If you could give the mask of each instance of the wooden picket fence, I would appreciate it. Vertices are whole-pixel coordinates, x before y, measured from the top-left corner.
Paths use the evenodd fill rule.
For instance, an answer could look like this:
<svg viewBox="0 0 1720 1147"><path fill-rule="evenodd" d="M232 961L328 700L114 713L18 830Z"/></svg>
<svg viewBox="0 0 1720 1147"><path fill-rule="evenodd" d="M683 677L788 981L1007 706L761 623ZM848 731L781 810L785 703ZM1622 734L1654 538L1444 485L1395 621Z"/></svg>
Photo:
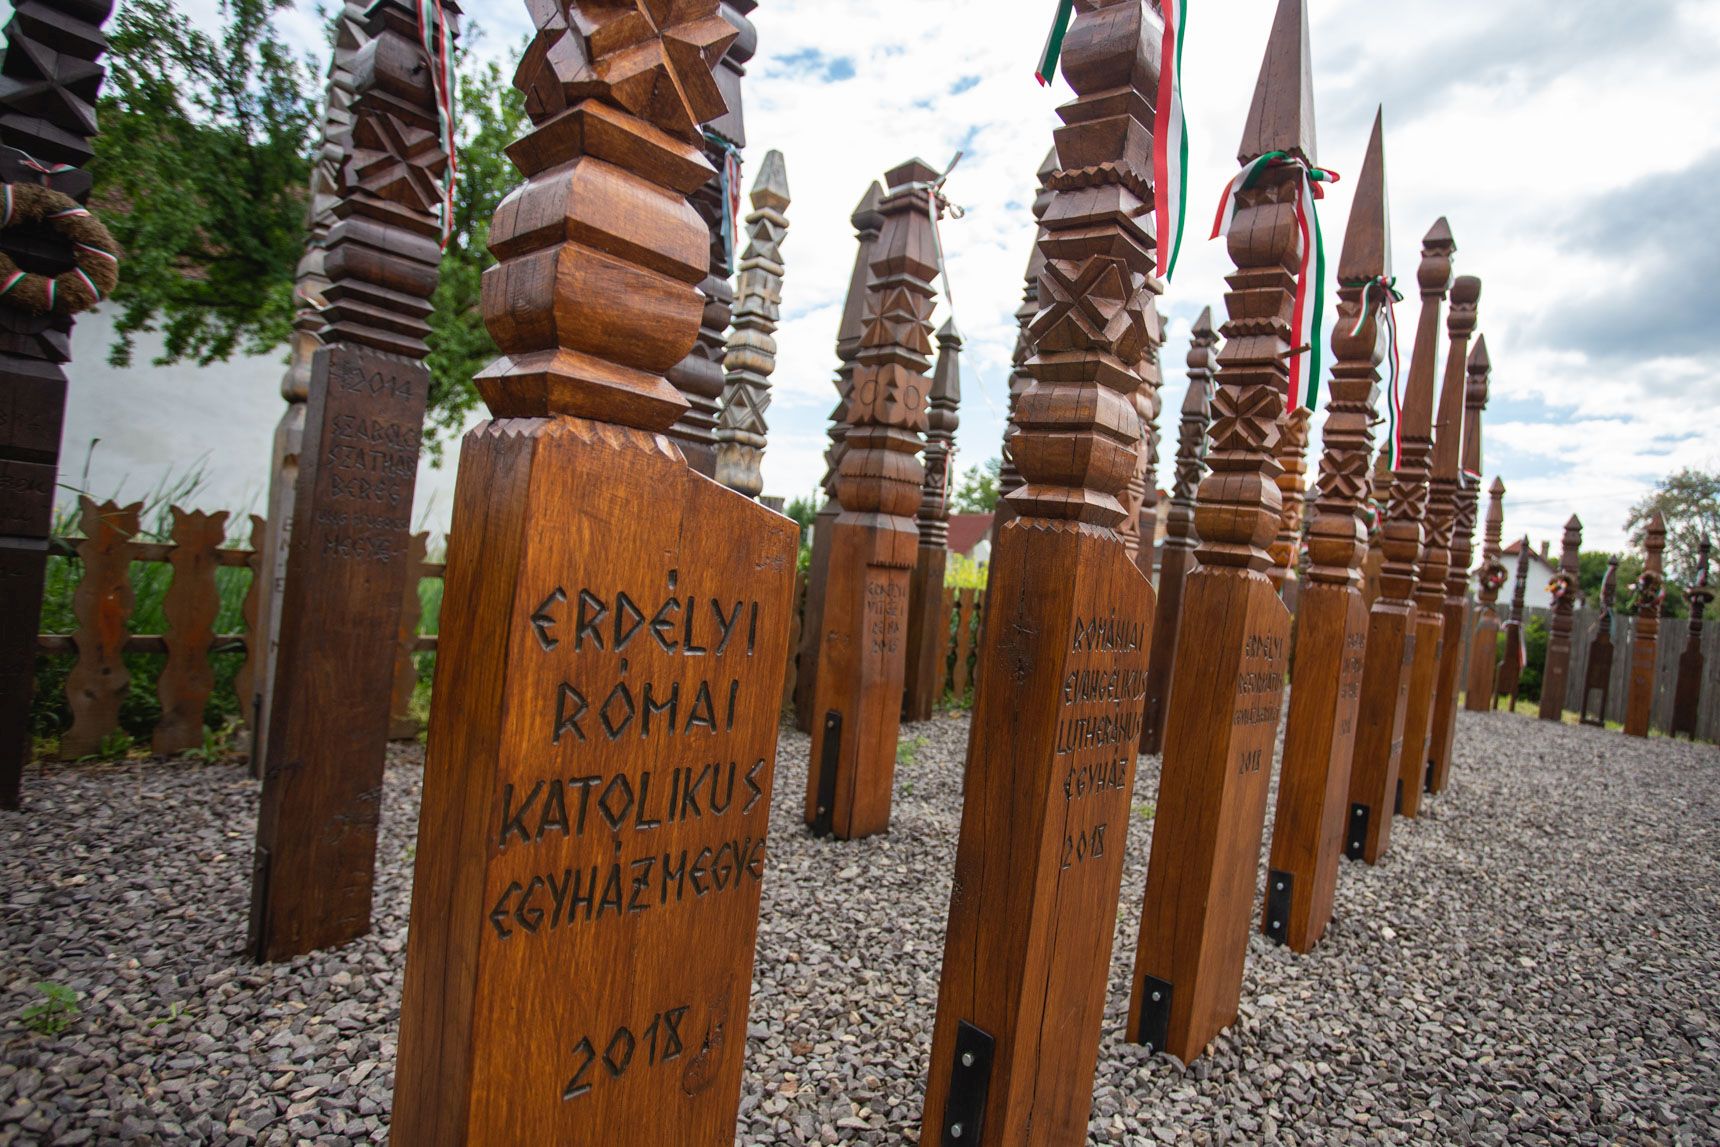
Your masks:
<svg viewBox="0 0 1720 1147"><path fill-rule="evenodd" d="M73 724L61 738L58 756L69 760L95 754L119 727L120 706L131 684L124 654L166 655L156 688L163 714L152 732L151 750L164 756L203 746L204 712L213 687L212 655L238 652L245 657L235 685L242 707L253 694L259 659L252 636L261 603L260 555L265 519L250 514L250 548L224 547L228 514L168 508L173 522L169 543L139 542L141 506L80 498L79 536L52 538L49 551L82 563L72 605L79 626L74 633L38 635L38 653L76 657L65 686ZM436 650L437 637L416 633L421 616L420 580L443 577L443 564L426 561L429 534L414 535L407 555L412 568L403 597L391 706L391 736L415 737L419 725L409 712L417 672L412 653ZM168 623L162 635L130 632L135 601L130 575L133 563L166 563L172 570L163 608ZM215 571L222 567L248 569L252 575L243 605L244 633L214 633L220 602Z"/></svg>

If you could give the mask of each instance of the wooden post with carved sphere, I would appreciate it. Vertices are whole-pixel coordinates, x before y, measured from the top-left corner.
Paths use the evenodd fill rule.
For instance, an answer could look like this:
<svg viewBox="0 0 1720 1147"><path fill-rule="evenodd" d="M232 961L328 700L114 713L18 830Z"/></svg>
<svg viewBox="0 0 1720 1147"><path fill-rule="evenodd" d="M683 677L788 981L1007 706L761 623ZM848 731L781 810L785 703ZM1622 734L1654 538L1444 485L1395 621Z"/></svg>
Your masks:
<svg viewBox="0 0 1720 1147"><path fill-rule="evenodd" d="M1379 593L1371 608L1356 739L1353 751L1344 842L1345 855L1374 865L1389 848L1390 826L1400 787L1400 764L1408 739L1408 718L1411 705L1411 673L1419 640L1417 612L1411 600L1423 555L1423 523L1428 500L1427 479L1432 448L1435 361L1440 333L1440 309L1450 282L1454 243L1443 217L1425 236L1417 275L1422 301L1415 346L1399 422L1400 464L1391 476L1381 543L1384 552ZM1422 745L1419 736L1414 747L1419 760ZM1428 698L1422 697L1424 729Z"/></svg>
<svg viewBox="0 0 1720 1147"><path fill-rule="evenodd" d="M1675 738L1681 735L1695 741L1705 667L1705 656L1701 646L1705 611L1716 596L1709 585L1710 541L1705 538L1700 543L1697 575L1694 584L1685 592L1690 614L1686 647L1680 657L1669 736Z"/></svg>
<svg viewBox="0 0 1720 1147"><path fill-rule="evenodd" d="M824 636L823 612L830 557L830 543L840 506L835 485L848 429L848 405L853 383L854 361L859 349L864 304L875 248L884 221L877 208L884 195L880 184L873 182L850 217L856 233L857 250L835 343L839 362L834 381L839 396L827 429L826 472L820 483L825 499L814 521L794 697L796 727L805 733L811 729L819 652Z"/></svg>
<svg viewBox="0 0 1720 1147"><path fill-rule="evenodd" d="M1494 703L1496 709L1501 699L1507 699L1508 708L1514 712L1517 704L1520 681L1526 662L1526 645L1524 637L1524 613L1531 548L1529 539L1526 534L1520 541L1511 609L1504 630L1504 650L1496 680Z"/></svg>
<svg viewBox="0 0 1720 1147"><path fill-rule="evenodd" d="M1346 801L1369 622L1359 585L1366 545L1372 433L1384 346L1380 337L1391 276L1382 113L1377 113L1352 205L1338 269L1339 302L1332 342L1334 360L1313 516L1308 535L1309 565L1296 616L1298 635L1261 925L1265 935L1302 953L1313 949L1330 921L1347 811Z"/></svg>
<svg viewBox="0 0 1720 1147"><path fill-rule="evenodd" d="M1507 489L1501 479L1496 476L1489 490L1489 505L1485 521L1482 561L1476 573L1477 614L1471 638L1466 683L1465 709L1472 712L1483 712L1491 709L1498 669L1498 635L1501 630L1497 597L1511 574L1502 559L1503 499ZM1472 354L1472 379L1475 358Z"/></svg>
<svg viewBox="0 0 1720 1147"><path fill-rule="evenodd" d="M1256 183L1240 192L1227 246L1236 269L1228 276L1228 315L1213 398L1207 476L1199 488L1197 568L1184 581L1183 634L1201 637L1178 641L1149 866L1131 985L1129 1039L1189 1062L1237 1016L1263 831L1267 793L1285 683L1290 617L1267 575L1282 510L1275 457L1288 391L1298 247L1297 198L1316 154L1308 25L1302 0L1280 0L1238 155L1244 165L1269 152L1285 152L1289 161L1265 167Z"/></svg>
<svg viewBox="0 0 1720 1147"><path fill-rule="evenodd" d="M753 210L746 219L747 244L740 258L736 301L724 358L725 388L715 436L717 481L754 499L763 491L761 468L768 427L764 415L770 403L770 376L774 371L777 347L773 336L779 321L784 267L781 247L789 226L786 214L790 201L785 162L780 151L767 151L750 195Z"/></svg>
<svg viewBox="0 0 1720 1147"><path fill-rule="evenodd" d="M908 721L929 720L941 696L944 673L943 659L950 622L943 595L947 555L949 487L954 458L954 437L959 424L962 338L952 318L937 332L938 354L931 388L924 460L925 472L917 521L919 536L918 558L910 579L907 657L903 716Z"/></svg>
<svg viewBox="0 0 1720 1147"><path fill-rule="evenodd" d="M369 932L396 635L406 578L414 488L429 381L425 340L440 260L442 177L451 158L442 150L434 65L426 53L419 11L407 0L381 0L366 11L369 40L354 56L351 140L325 251L324 345L314 353L286 562L254 861L249 947L256 960L280 960L348 941ZM459 9L448 2L426 10L451 22Z"/></svg>
<svg viewBox="0 0 1720 1147"><path fill-rule="evenodd" d="M1538 710L1540 720L1562 721L1568 688L1572 640L1573 613L1578 602L1582 521L1574 514L1568 519L1563 531L1560 566L1551 583L1552 610L1548 629L1549 637Z"/></svg>
<svg viewBox="0 0 1720 1147"><path fill-rule="evenodd" d="M1015 313L1018 326L1018 336L1014 346L1009 384L1006 427L1001 452L997 500L990 535L994 545L1000 528L1016 513L1008 496L1021 486L1021 479L1009 445L1018 429L1015 416L1020 397L1034 380L1025 366L1032 353L1029 327L1037 311L1038 282L1043 265L1043 256L1039 240L1044 236L1043 227L1038 225L1026 272L1022 303ZM1058 169L1056 150L1053 146L1047 153L1036 173L1038 187L1031 208L1036 224L1041 224L1053 196L1047 182Z"/></svg>
<svg viewBox="0 0 1720 1147"><path fill-rule="evenodd" d="M0 299L0 808L18 809L23 768L31 752L30 712L35 680L37 642L53 519L73 320L71 313L34 313L14 296ZM101 28L113 9L113 0L15 0L4 33L5 50L0 58L0 182L44 186L83 204L89 196L93 179L85 168L92 156L98 94L106 71L101 59L109 44ZM57 277L74 271L73 241L45 224L13 220L0 233L0 248L20 272Z"/></svg>
<svg viewBox="0 0 1720 1147"><path fill-rule="evenodd" d="M1088 1123L1129 817L1154 592L1121 545L1122 493L1136 464L1140 430L1133 397L1153 333L1153 238L1150 233L1151 93L1156 90L1159 24L1137 0L1082 0L1065 42L1062 66L1076 97L1061 107L1055 137L1058 162L1040 244L1043 261L1026 367L1033 380L1019 398L1012 451L1023 482L1010 496L1016 514L1001 527L993 550L965 775L965 789L920 1141L1010 1147L1083 1141Z"/></svg>
<svg viewBox="0 0 1720 1147"><path fill-rule="evenodd" d="M483 313L502 355L476 378L493 418L465 436L451 534L438 678L427 751L392 1118L394 1140L417 1145L580 1143L729 1147L736 1125L797 540L793 522L691 469L670 431L689 403L664 377L698 339L711 233L689 200L712 176L700 129L724 108L712 71L737 32L711 0L662 5L567 0L531 6L537 28L516 75L533 128L508 150L525 179L498 207L489 239L499 262L484 274Z"/></svg>
<svg viewBox="0 0 1720 1147"><path fill-rule="evenodd" d="M1173 665L1180 626L1183 591L1188 572L1193 568L1198 537L1195 526L1197 492L1205 470L1204 456L1209 425L1213 358L1218 336L1212 325L1210 307L1203 308L1192 327L1190 349L1186 358L1188 383L1181 409L1178 451L1157 589L1157 605L1150 652L1140 747L1141 753L1156 754L1161 750Z"/></svg>
<svg viewBox="0 0 1720 1147"><path fill-rule="evenodd" d="M1581 724L1604 728L1610 692L1614 650L1612 638L1619 558L1615 555L1610 558L1600 591L1601 612L1592 632L1586 663L1585 680L1579 719Z"/></svg>
<svg viewBox="0 0 1720 1147"><path fill-rule="evenodd" d="M937 171L915 158L886 173L887 193L878 206L884 220L871 268L837 486L840 512L832 525L813 710L814 720L804 819L814 833L850 841L887 830L905 675L909 578L917 557L919 535L914 516L920 501L923 468L918 458L927 421L934 277L938 270L932 216Z"/></svg>
<svg viewBox="0 0 1720 1147"><path fill-rule="evenodd" d="M1648 522L1645 533L1645 568L1633 589L1634 618L1629 685L1624 730L1628 736L1647 737L1656 687L1656 667L1661 610L1665 596L1663 562L1666 529L1662 513L1657 509Z"/></svg>

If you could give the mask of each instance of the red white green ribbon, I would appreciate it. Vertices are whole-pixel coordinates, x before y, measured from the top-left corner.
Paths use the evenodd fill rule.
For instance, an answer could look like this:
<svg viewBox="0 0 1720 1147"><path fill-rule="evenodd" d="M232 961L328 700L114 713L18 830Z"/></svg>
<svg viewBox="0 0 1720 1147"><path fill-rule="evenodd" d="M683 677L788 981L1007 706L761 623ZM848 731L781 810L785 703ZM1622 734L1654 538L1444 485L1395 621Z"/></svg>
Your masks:
<svg viewBox="0 0 1720 1147"><path fill-rule="evenodd" d="M1401 364L1394 302L1401 301L1403 296L1395 287L1395 278L1376 277L1362 282L1362 293L1357 321L1348 333L1352 338L1362 330L1369 313L1369 296L1378 290L1381 296L1382 333L1387 337L1387 359L1389 366L1387 394L1389 459L1391 469L1395 471L1399 466L1401 442ZM1342 282L1340 286L1356 286L1355 282Z"/></svg>
<svg viewBox="0 0 1720 1147"><path fill-rule="evenodd" d="M451 58L452 34L442 0L416 0L421 43L426 53L438 115L438 137L447 161L441 182L442 248L446 249L451 237L454 223L454 192L457 175L457 158L455 142L455 113Z"/></svg>
<svg viewBox="0 0 1720 1147"><path fill-rule="evenodd" d="M740 224L741 202L742 166L739 150L733 143L708 130L704 134L708 142L722 152L723 157L720 172L720 195L722 211L722 237L727 274L733 275L737 268L740 255L738 228Z"/></svg>
<svg viewBox="0 0 1720 1147"><path fill-rule="evenodd" d="M1337 172L1309 165L1300 158L1282 151L1271 151L1247 163L1226 188L1219 205L1211 238L1227 235L1237 211L1239 193L1254 186L1269 168L1289 166L1298 169L1296 211L1299 235L1300 264L1292 320L1287 409L1303 406L1311 410L1317 408L1321 364L1320 359L1319 335L1323 322L1325 285L1325 256L1316 203L1324 194L1320 184L1339 181ZM1304 354L1308 360L1308 386L1302 387Z"/></svg>
<svg viewBox="0 0 1720 1147"><path fill-rule="evenodd" d="M940 208L952 219L959 219L965 216L965 209L952 203L944 193L944 187L948 178L965 154L964 150L958 150L938 178L929 182L919 182L907 185L907 191L924 190L928 192L928 210L937 268L947 303L953 316L954 300L940 231Z"/></svg>
<svg viewBox="0 0 1720 1147"><path fill-rule="evenodd" d="M1181 89L1181 58L1185 37L1187 0L1161 0L1165 25L1161 48L1161 66L1154 127L1154 158L1157 276L1168 281L1174 273L1183 233L1186 207L1188 143Z"/></svg>
<svg viewBox="0 0 1720 1147"><path fill-rule="evenodd" d="M1035 75L1041 86L1048 86L1055 75L1063 43L1074 14L1074 0L1059 0L1054 20L1043 50Z"/></svg>

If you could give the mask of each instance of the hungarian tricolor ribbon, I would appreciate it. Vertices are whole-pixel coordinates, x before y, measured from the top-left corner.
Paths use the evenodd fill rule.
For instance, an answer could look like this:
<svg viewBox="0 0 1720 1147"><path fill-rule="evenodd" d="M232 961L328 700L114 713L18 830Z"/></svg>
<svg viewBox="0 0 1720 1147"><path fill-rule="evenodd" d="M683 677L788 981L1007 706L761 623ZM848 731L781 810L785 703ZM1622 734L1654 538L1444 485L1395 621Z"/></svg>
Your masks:
<svg viewBox="0 0 1720 1147"><path fill-rule="evenodd" d="M1161 66L1154 127L1154 180L1157 256L1157 276L1167 280L1174 274L1183 233L1186 207L1188 145L1181 89L1181 59L1185 36L1187 0L1162 0L1164 30L1161 48Z"/></svg>
<svg viewBox="0 0 1720 1147"><path fill-rule="evenodd" d="M1063 43L1074 13L1074 0L1059 0L1058 7L1035 74L1038 81L1042 86L1048 86L1055 74Z"/></svg>
<svg viewBox="0 0 1720 1147"><path fill-rule="evenodd" d="M421 43L426 53L438 115L438 134L440 145L448 159L441 183L442 247L445 251L451 237L454 224L454 192L458 168L455 141L455 101L451 63L452 32L441 0L415 0Z"/></svg>
<svg viewBox="0 0 1720 1147"><path fill-rule="evenodd" d="M740 225L742 169L739 149L731 142L707 129L704 133L708 142L722 152L723 157L720 172L720 194L722 214L722 237L727 273L731 275L736 271L740 255L738 230Z"/></svg>
<svg viewBox="0 0 1720 1147"><path fill-rule="evenodd" d="M954 300L943 247L940 228L940 207L951 219L961 219L965 214L965 209L950 202L943 190L948 178L965 154L964 150L958 150L938 178L929 182L910 184L906 190L924 190L928 192L928 209L936 261L946 300L953 316Z"/></svg>
<svg viewBox="0 0 1720 1147"><path fill-rule="evenodd" d="M1309 165L1300 158L1282 151L1271 151L1247 163L1227 187L1219 204L1211 239L1227 235L1237 213L1239 193L1253 187L1267 170L1276 167L1294 167L1298 173L1296 201L1300 259L1292 322L1287 409L1300 406L1316 410L1321 367L1319 337L1323 321L1325 284L1325 256L1316 203L1324 194L1321 184L1339 181L1337 172ZM1304 354L1308 361L1307 388L1302 387Z"/></svg>
<svg viewBox="0 0 1720 1147"><path fill-rule="evenodd" d="M1401 365L1395 309L1395 303L1404 297L1395 287L1395 278L1381 277L1369 278L1359 284L1354 281L1341 281L1339 286L1350 287L1361 286L1362 291L1356 323L1348 333L1351 338L1359 334L1369 316L1369 297L1377 291L1381 298L1381 331L1387 338L1386 360L1389 365L1387 393L1388 435L1386 446L1389 451L1390 466L1395 471L1399 465L1401 441Z"/></svg>

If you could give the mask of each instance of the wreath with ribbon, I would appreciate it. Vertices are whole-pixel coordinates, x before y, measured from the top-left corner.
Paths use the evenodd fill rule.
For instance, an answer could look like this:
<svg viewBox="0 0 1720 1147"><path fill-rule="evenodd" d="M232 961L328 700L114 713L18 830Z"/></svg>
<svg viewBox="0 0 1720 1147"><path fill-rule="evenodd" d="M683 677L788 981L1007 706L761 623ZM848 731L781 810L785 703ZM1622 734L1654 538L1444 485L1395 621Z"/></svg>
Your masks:
<svg viewBox="0 0 1720 1147"><path fill-rule="evenodd" d="M1506 583L1510 575L1504 564L1494 560L1483 565L1479 578L1481 587L1490 592L1497 593Z"/></svg>
<svg viewBox="0 0 1720 1147"><path fill-rule="evenodd" d="M1575 592L1576 586L1576 579L1567 572L1561 571L1549 581L1547 588L1552 601L1555 605L1563 602Z"/></svg>
<svg viewBox="0 0 1720 1147"><path fill-rule="evenodd" d="M67 316L86 311L111 293L118 281L119 247L103 223L69 196L40 185L26 183L0 184L0 231L21 224L44 224L71 241L74 267L54 277L21 270L9 255L0 250L0 300L33 314Z"/></svg>
<svg viewBox="0 0 1720 1147"><path fill-rule="evenodd" d="M1659 575L1652 572L1645 571L1632 586L1634 608L1639 610L1645 606L1658 607L1665 599L1665 590L1663 578Z"/></svg>

